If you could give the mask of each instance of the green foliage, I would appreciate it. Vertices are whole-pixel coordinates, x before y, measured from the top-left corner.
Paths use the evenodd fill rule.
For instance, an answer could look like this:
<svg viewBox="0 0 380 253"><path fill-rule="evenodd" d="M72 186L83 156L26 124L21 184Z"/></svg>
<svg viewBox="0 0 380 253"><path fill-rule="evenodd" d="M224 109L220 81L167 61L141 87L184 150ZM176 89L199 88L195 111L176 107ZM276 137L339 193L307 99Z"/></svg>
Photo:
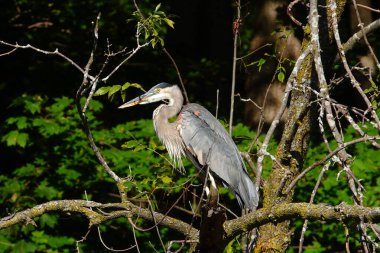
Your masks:
<svg viewBox="0 0 380 253"><path fill-rule="evenodd" d="M167 26L174 29L174 21L170 19L170 18L165 12L161 10L161 4L158 4L153 11L148 12L148 15L146 16L139 10L134 12L133 15L138 22L137 27L137 33L143 33L145 41L150 41L153 48L159 43L163 48L164 44L164 36L167 32Z"/></svg>
<svg viewBox="0 0 380 253"><path fill-rule="evenodd" d="M94 94L94 96L102 96L108 94L108 99L112 100L117 92L120 92L120 96L121 94L122 101L125 101L126 95L126 90L130 87L134 87L140 89L140 90L145 91L141 85L137 83L131 83L127 82L122 85L104 86L99 88Z"/></svg>
<svg viewBox="0 0 380 253"><path fill-rule="evenodd" d="M73 99L65 97L49 99L45 97L24 95L11 104L16 113L5 121L0 130L3 137L0 144L7 148L10 161L0 175L0 187L1 217L6 216L12 213L50 200L80 198L86 192L87 198L105 202L115 202L119 199L110 198L108 194L117 192L116 186L98 162L83 132ZM160 208L156 199L163 195L168 200L175 201L177 194L182 192L182 184L189 179L174 171L168 159L165 149L156 137L151 120L139 120L108 127L94 115L104 110L102 104L93 100L90 105L87 117L95 139L108 163L117 174L122 177L130 176L133 180L126 183L129 198L143 199L149 196L156 208ZM82 233L73 235L73 231L69 229L66 233L58 229L61 225L56 215L46 214L36 220L38 227L33 229L30 225L21 227L17 226L0 232L0 252L72 252L75 247L75 241L86 233L86 223ZM131 231L127 229L117 238L132 238ZM24 142L18 141L21 132L30 137ZM125 222L117 220L114 225L126 228ZM189 177L195 174L195 170L191 165L188 170ZM140 87L136 84L125 83L121 88L126 87ZM84 243L89 252L98 252L89 245ZM147 240L145 246L140 244L141 248L151 249ZM105 234L111 233L112 229L105 226ZM140 239L150 235L148 233L140 233ZM94 241L98 240L95 236Z"/></svg>

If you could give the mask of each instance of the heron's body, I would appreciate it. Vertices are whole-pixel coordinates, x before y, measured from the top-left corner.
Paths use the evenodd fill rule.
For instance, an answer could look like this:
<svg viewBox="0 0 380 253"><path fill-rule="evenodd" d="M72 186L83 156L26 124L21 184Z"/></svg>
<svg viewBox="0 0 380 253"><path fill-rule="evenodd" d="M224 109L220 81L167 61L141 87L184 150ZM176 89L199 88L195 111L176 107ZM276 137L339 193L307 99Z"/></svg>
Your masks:
<svg viewBox="0 0 380 253"><path fill-rule="evenodd" d="M233 191L239 203L242 208L254 209L258 203L258 194L254 185L248 175L242 158L235 144L224 128L214 116L206 109L200 105L191 103L183 106L183 96L178 86L162 83L154 87L144 95L129 102L121 106L121 108L127 107L136 104L153 102L165 99L169 101L167 104L162 104L154 110L153 115L154 127L159 138L163 143L168 151L171 159L177 167L182 168L182 157L187 156L200 171L205 172L209 169L212 177ZM176 116L178 118L170 124L169 119ZM154 99L149 100L149 97Z"/></svg>

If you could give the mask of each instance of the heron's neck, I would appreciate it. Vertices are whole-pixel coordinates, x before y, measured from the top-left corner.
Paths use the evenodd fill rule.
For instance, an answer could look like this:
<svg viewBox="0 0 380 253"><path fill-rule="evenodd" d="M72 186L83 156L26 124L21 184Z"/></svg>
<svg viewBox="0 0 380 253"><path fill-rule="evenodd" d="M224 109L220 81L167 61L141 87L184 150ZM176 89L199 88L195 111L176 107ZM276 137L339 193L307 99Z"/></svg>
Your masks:
<svg viewBox="0 0 380 253"><path fill-rule="evenodd" d="M163 104L156 108L153 114L153 117L155 121L159 122L164 125L170 125L169 120L170 119L178 115L178 114L182 108L183 104L183 98L182 94L178 88L178 91L174 91L172 98L169 98L169 103L167 104Z"/></svg>
<svg viewBox="0 0 380 253"><path fill-rule="evenodd" d="M182 108L183 102L183 98L181 93L175 95L175 99L169 99L169 103L160 105L153 113L153 119L155 130L158 136L161 141L165 146L175 167L179 168L183 168L181 158L186 153L184 153L182 140L178 131L176 122L170 123L169 120L171 118L178 115L178 114Z"/></svg>

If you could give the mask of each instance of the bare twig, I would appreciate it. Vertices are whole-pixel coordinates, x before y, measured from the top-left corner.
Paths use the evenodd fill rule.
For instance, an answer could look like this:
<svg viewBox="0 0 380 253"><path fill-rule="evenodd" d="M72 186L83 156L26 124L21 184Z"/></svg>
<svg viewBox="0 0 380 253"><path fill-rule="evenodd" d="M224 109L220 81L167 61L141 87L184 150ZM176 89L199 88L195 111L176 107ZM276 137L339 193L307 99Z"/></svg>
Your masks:
<svg viewBox="0 0 380 253"><path fill-rule="evenodd" d="M237 47L238 39L239 29L241 18L241 11L240 0L236 0L235 5L236 3L236 13L237 15L235 20L233 24L234 44L233 48L233 52L232 73L231 89L230 104L230 108L229 127L229 131L230 137L232 134L233 119L234 109L234 104L235 90L236 78L236 74L237 54Z"/></svg>
<svg viewBox="0 0 380 253"><path fill-rule="evenodd" d="M343 65L348 75L353 86L358 92L361 96L367 106L367 110L371 115L374 120L375 120L377 129L380 129L380 121L373 107L371 102L366 95L362 89L359 82L357 81L352 72L348 64L340 37L338 27L338 23L336 15L336 8L337 8L335 0L331 0L330 8L332 13L332 28L334 33L334 37L336 42ZM365 32L362 28L362 32L365 39L366 38L365 33ZM378 64L379 68L380 70L380 64L379 66Z"/></svg>
<svg viewBox="0 0 380 253"><path fill-rule="evenodd" d="M282 100L281 106L277 112L275 117L271 124L271 125L259 150L257 154L258 155L257 162L256 188L258 186L261 180L262 171L263 165L263 161L266 154L268 154L267 149L270 141L273 135L275 130L280 122L280 120L286 108L290 93L293 87L293 83L296 83L296 76L303 62L308 55L311 51L311 47L309 45L301 54L297 60L291 74L288 79L285 90Z"/></svg>
<svg viewBox="0 0 380 253"><path fill-rule="evenodd" d="M287 14L296 25L301 26L302 26L302 23L295 18L294 17L292 14L292 9L294 5L300 2L300 0L293 0L288 6L287 10Z"/></svg>
<svg viewBox="0 0 380 253"><path fill-rule="evenodd" d="M166 250L166 248L162 240L158 226L155 226L156 231L161 245L164 251ZM150 209L153 218L154 224L157 224L157 222L155 218L153 208L152 210L152 205L150 201L148 195L147 198L149 205L148 204L149 208L149 211Z"/></svg>
<svg viewBox="0 0 380 253"><path fill-rule="evenodd" d="M98 235L99 238L101 243L102 243L103 247L104 247L108 250L112 252L123 252L128 251L135 248L135 247L139 247L138 246L136 241L136 244L131 246L131 247L124 249L114 249L106 245L106 244L103 239L101 235L101 232L99 227L97 227Z"/></svg>
<svg viewBox="0 0 380 253"><path fill-rule="evenodd" d="M216 105L215 118L217 119L218 118L219 104L219 89L217 89L216 96Z"/></svg>
<svg viewBox="0 0 380 253"><path fill-rule="evenodd" d="M358 21L360 29L361 29L363 36L363 38L369 50L371 55L375 61L377 67L379 71L380 69L380 63L376 55L375 54L373 49L369 42L365 32L364 29L364 25L361 20L361 19L357 6L356 0L352 0Z"/></svg>
<svg viewBox="0 0 380 253"><path fill-rule="evenodd" d="M133 237L135 242L136 248L138 253L140 253L140 251L138 243L136 236L135 228L132 226Z"/></svg>
<svg viewBox="0 0 380 253"><path fill-rule="evenodd" d="M267 43L263 45L257 48L256 48L247 54L243 56L235 58L237 59L235 60L242 60L247 57L255 53L263 48L270 46L272 46L272 44L271 43Z"/></svg>
<svg viewBox="0 0 380 253"><path fill-rule="evenodd" d="M6 54L15 52L17 48L18 49L30 49L42 54L49 55L56 55L62 58L66 61L68 62L81 72L83 74L85 74L85 70L81 67L69 57L61 53L57 47L54 51L43 50L29 44L25 45L19 45L18 43L14 44L10 43L0 40L0 44L10 47L14 49L7 53ZM91 80L94 80L94 77L89 75L88 74L88 78Z"/></svg>
<svg viewBox="0 0 380 253"><path fill-rule="evenodd" d="M89 234L91 230L89 228L88 231L86 233L81 239L76 241L76 247L77 253L81 253L80 252L79 244L83 242L87 239L87 237Z"/></svg>
<svg viewBox="0 0 380 253"><path fill-rule="evenodd" d="M359 138L345 143L331 152L324 158L316 162L304 170L289 184L287 188L283 193L285 195L289 193L291 189L295 186L295 184L309 172L319 166L323 164L338 153L339 152L349 146L359 143L374 140L380 140L380 136L364 136L366 137Z"/></svg>
<svg viewBox="0 0 380 253"><path fill-rule="evenodd" d="M163 51L168 57L171 61L176 71L182 88L186 103L189 103L189 101L186 89L184 84L183 81L181 74L177 65L174 59L171 55L167 50L166 48L162 48Z"/></svg>
<svg viewBox="0 0 380 253"><path fill-rule="evenodd" d="M95 143L92 133L88 125L87 118L85 112L82 108L80 100L83 91L88 85L88 81L89 71L93 63L94 55L95 50L96 52L98 37L99 39L98 32L98 22L100 17L100 13L97 18L96 23L94 29L94 36L93 47L89 58L84 70L83 76L83 80L76 94L75 101L76 99L77 110L81 119L84 130L91 147L98 159L101 164L106 171L116 183L120 182L121 180L112 170L108 165L100 151ZM97 81L96 79L93 79L92 85L96 85Z"/></svg>
<svg viewBox="0 0 380 253"><path fill-rule="evenodd" d="M365 5L361 4L356 4L357 6L362 8L370 10L374 12L380 13L380 10L379 9L375 9Z"/></svg>
<svg viewBox="0 0 380 253"><path fill-rule="evenodd" d="M317 191L322 180L322 178L325 172L329 169L330 163L331 162L329 162L325 164L325 165L322 169L319 175L316 183L312 192L309 202L311 205L314 201L314 199ZM300 238L299 243L299 248L298 252L301 253L303 248L304 236L305 233L307 229L308 221L309 220L305 219L302 229Z"/></svg>
<svg viewBox="0 0 380 253"><path fill-rule="evenodd" d="M353 48L355 44L361 40L363 38L364 34L366 34L370 33L379 28L380 28L380 19L377 19L359 31L354 34L343 44L343 48L344 52L346 52Z"/></svg>

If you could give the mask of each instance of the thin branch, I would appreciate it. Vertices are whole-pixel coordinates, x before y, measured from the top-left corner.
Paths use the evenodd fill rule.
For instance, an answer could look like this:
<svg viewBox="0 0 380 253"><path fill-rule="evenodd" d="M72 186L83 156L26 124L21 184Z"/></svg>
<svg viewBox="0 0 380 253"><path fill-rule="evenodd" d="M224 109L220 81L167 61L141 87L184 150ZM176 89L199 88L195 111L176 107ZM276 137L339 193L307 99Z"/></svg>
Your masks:
<svg viewBox="0 0 380 253"><path fill-rule="evenodd" d="M292 14L292 9L294 5L300 2L300 0L294 0L288 5L287 10L287 14L296 25L301 26L302 26L302 23L295 18L294 17Z"/></svg>
<svg viewBox="0 0 380 253"><path fill-rule="evenodd" d="M364 26L361 19L357 6L356 0L352 0L352 2L354 6L355 12L358 20L359 26L363 34L363 38L369 50L371 55L375 61L377 67L379 71L380 69L380 63L374 52L374 51L369 42L365 32L364 30Z"/></svg>
<svg viewBox="0 0 380 253"><path fill-rule="evenodd" d="M47 55L56 55L62 58L68 62L81 72L83 74L85 74L85 70L72 60L72 59L65 55L58 51L60 50L57 48L53 51L43 50L29 44L25 45L19 45L18 43L14 44L10 43L0 40L0 44L16 49L31 49L37 52ZM88 78L91 80L94 80L94 77L89 75L88 74ZM6 55L14 52L17 50L11 50L10 52L6 53L5 54ZM0 56L4 55L4 54L0 55Z"/></svg>
<svg viewBox="0 0 380 253"><path fill-rule="evenodd" d="M332 28L334 33L334 37L339 51L340 58L353 86L358 92L361 96L367 106L367 111L369 111L373 119L375 120L377 129L380 129L380 121L373 107L371 102L366 95L362 89L360 84L356 79L353 74L348 64L340 37L339 32L336 11L337 6L335 0L331 0L330 8L332 13ZM366 38L364 30L362 28L362 32L365 39ZM378 60L377 62L378 66L380 70L380 67Z"/></svg>
<svg viewBox="0 0 380 253"><path fill-rule="evenodd" d="M378 116L371 103L366 95L362 89L359 82L355 78L350 69L347 62L339 34L337 14L336 12L337 6L335 0L331 0L330 6L331 13L332 27L335 39L343 65L346 71L350 78L350 80L353 85L362 97L367 106L367 111L369 111L373 119L375 120L377 129L380 129L380 121ZM354 200L356 204L362 206L363 204L361 191L362 185L358 181L354 175L350 167L350 157L348 153L344 150L340 151L342 152L338 152L338 156L341 162L344 171L346 171L348 182L349 187L353 195ZM327 113L326 117L333 135L339 146L343 146L343 134L339 134L334 124L332 124L333 120L331 119L331 115L329 104L326 99L325 103L326 107L325 109ZM361 22L360 16L358 12L355 0L353 0L359 24L363 33L364 39L372 55L376 62L378 68L380 69L380 64L373 52L372 47L370 46L365 33L363 29L363 25ZM361 237L366 237L366 229L363 221L360 221ZM361 241L364 251L367 252L369 247L368 243L364 240ZM320 75L318 77L321 83ZM356 183L358 187L354 184ZM321 93L322 95L322 88Z"/></svg>
<svg viewBox="0 0 380 253"><path fill-rule="evenodd" d="M156 231L161 245L164 251L165 251L166 248L162 240L158 226L155 226ZM150 209L153 218L154 224L157 224L157 222L153 213L154 212L152 206L151 202L150 201L148 196L147 198L149 205L148 204L149 208L149 211Z"/></svg>
<svg viewBox="0 0 380 253"><path fill-rule="evenodd" d="M101 235L101 232L99 226L97 228L98 234L100 241L104 247L108 250L112 252L123 252L128 251L136 247L138 247L137 244L136 242L136 244L131 246L131 247L124 249L114 249L106 245L106 244L103 239Z"/></svg>
<svg viewBox="0 0 380 253"><path fill-rule="evenodd" d="M255 49L247 54L240 57L237 57L236 60L242 60L247 57L255 53L265 47L272 46L272 44L270 43L266 43L266 44L259 47Z"/></svg>
<svg viewBox="0 0 380 253"><path fill-rule="evenodd" d="M88 230L84 236L79 240L76 241L76 247L77 253L80 253L79 244L83 242L87 239L87 237L89 234L91 230L89 228Z"/></svg>
<svg viewBox="0 0 380 253"><path fill-rule="evenodd" d="M293 87L293 83L296 83L296 76L301 68L302 64L311 51L311 46L308 46L300 55L296 62L291 74L288 79L282 100L281 106L277 112L275 117L271 124L271 125L259 150L257 153L258 156L257 161L256 187L260 186L263 165L263 161L266 154L268 154L267 150L270 141L273 135L275 130L280 122L280 120L286 108L290 93Z"/></svg>
<svg viewBox="0 0 380 253"><path fill-rule="evenodd" d="M135 242L136 248L138 253L140 253L140 251L136 236L136 233L134 227L132 226L133 237Z"/></svg>
<svg viewBox="0 0 380 253"><path fill-rule="evenodd" d="M360 4L356 4L357 6L365 9L370 10L374 12L380 13L380 10L379 9L375 9L365 5Z"/></svg>
<svg viewBox="0 0 380 253"><path fill-rule="evenodd" d="M312 204L314 201L315 196L322 180L322 178L325 172L329 169L330 165L330 162L328 162L322 169L319 175L316 183L310 197L309 203ZM302 229L300 238L299 243L299 248L298 252L301 253L303 248L304 236L307 229L308 221L309 220L305 219Z"/></svg>
<svg viewBox="0 0 380 253"><path fill-rule="evenodd" d="M11 49L10 51L0 54L0 57L12 54L14 52L18 49L16 48Z"/></svg>
<svg viewBox="0 0 380 253"><path fill-rule="evenodd" d="M380 140L380 136L366 136L361 138L350 141L345 143L341 146L337 148L333 151L329 153L326 157L316 162L304 170L291 182L287 188L283 193L284 195L288 194L300 179L304 177L307 173L314 169L323 164L338 153L339 152L349 146L352 145L363 142L376 140Z"/></svg>
<svg viewBox="0 0 380 253"><path fill-rule="evenodd" d="M352 49L356 43L360 41L363 37L365 33L366 34L370 33L379 28L380 28L380 19L378 19L369 24L361 30L352 35L343 45L343 49L345 53L346 52Z"/></svg>
<svg viewBox="0 0 380 253"><path fill-rule="evenodd" d="M97 17L96 22L94 28L94 36L93 47L89 58L84 70L82 83L77 91L75 99L78 112L82 122L83 128L91 147L98 159L101 164L106 171L117 184L122 180L112 170L108 165L100 151L95 143L92 133L88 125L86 114L81 105L80 99L83 93L83 91L88 85L88 78L90 69L93 63L94 58L94 54L97 48L97 44L99 36L98 33L98 24L100 17L100 12ZM93 79L92 85L96 85L97 81L96 79ZM88 98L86 104L88 103L89 99ZM119 186L119 190L121 189Z"/></svg>
<svg viewBox="0 0 380 253"><path fill-rule="evenodd" d="M177 75L179 79L183 92L185 98L186 104L190 102L189 101L186 89L184 84L183 81L181 74L177 65L174 59L170 53L168 52L166 48L162 48L163 51L168 57L171 61L177 73Z"/></svg>
<svg viewBox="0 0 380 253"><path fill-rule="evenodd" d="M343 147L343 136L336 124L336 120L332 109L330 96L329 93L329 89L324 72L321 56L321 49L319 39L319 17L317 4L317 0L310 0L310 8L309 21L311 33L311 45L313 46L314 64L319 83L320 93L323 99L322 106L326 113L326 119L332 134L339 147ZM337 153L337 154L344 171L346 172L349 187L353 195L355 202L358 203L357 189L355 183L356 179L353 174L350 168L350 155L343 149ZM339 34L337 28L337 21L336 4L334 0L331 0L330 8L332 13L331 16L334 35L336 41L339 49L339 45L338 38L340 43ZM352 76L351 81L356 79Z"/></svg>
<svg viewBox="0 0 380 253"><path fill-rule="evenodd" d="M129 60L141 49L147 46L151 43L151 40L141 45L139 44L133 49L129 52L129 55L118 64L107 76L101 79L101 81L106 82L121 66Z"/></svg>
<svg viewBox="0 0 380 253"><path fill-rule="evenodd" d="M238 39L239 29L241 18L241 9L240 0L236 0L236 8L237 16L233 24L234 43L233 46L233 56L232 71L231 92L230 108L229 127L229 135L232 136L232 128L233 122L234 106L235 90L236 78L236 74L237 54L237 47Z"/></svg>

